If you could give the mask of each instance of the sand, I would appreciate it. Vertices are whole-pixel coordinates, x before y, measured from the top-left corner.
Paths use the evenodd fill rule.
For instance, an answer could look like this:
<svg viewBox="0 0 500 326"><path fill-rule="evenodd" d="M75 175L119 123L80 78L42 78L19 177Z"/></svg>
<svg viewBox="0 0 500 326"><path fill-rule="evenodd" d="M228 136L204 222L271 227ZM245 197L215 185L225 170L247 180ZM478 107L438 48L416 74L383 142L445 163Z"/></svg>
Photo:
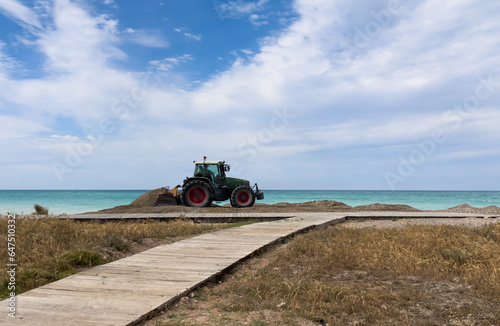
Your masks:
<svg viewBox="0 0 500 326"><path fill-rule="evenodd" d="M229 203L222 206L214 205L207 208L197 208L181 206L166 206L152 207L160 193L165 192L165 188L159 188L150 191L140 196L130 204L102 210L93 213L160 213L183 212L190 213L203 212L218 213L243 212L247 213L254 212L270 212L277 213L281 212L285 213L298 212L349 212L372 211L398 211L415 212L422 211L407 205L393 204L384 204L378 203L353 207L341 202L330 200L313 201L302 203L277 203L272 205L257 203L252 208L233 208ZM500 216L500 207L495 206L491 206L480 208L473 207L466 204L462 204L445 210L435 212L470 213L488 216Z"/></svg>

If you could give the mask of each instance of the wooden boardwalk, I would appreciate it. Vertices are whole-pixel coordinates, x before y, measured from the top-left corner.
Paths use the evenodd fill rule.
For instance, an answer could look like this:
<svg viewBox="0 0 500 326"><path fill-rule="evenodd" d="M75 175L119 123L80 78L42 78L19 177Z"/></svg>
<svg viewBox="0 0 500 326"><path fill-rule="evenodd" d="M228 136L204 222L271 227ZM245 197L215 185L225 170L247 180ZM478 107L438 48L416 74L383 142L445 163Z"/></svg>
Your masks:
<svg viewBox="0 0 500 326"><path fill-rule="evenodd" d="M436 212L432 211L428 212L423 211L419 212L380 211L362 211L360 212L340 212L334 213L330 212L324 213L135 213L113 214L78 214L61 217L81 221L132 221L145 219L158 220L174 220L181 217L187 219L197 222L218 223L228 223L250 221L271 221L300 216L304 216L341 215L351 219L358 218L445 218L478 217L484 217L484 214L440 212Z"/></svg>
<svg viewBox="0 0 500 326"><path fill-rule="evenodd" d="M61 218L64 218L72 219L78 221L90 221L94 220L105 221L132 221L141 219L164 220L174 220L180 218L180 217L198 222L217 223L227 223L251 221L272 221L295 216L293 213L126 213L122 214L78 214L70 215Z"/></svg>
<svg viewBox="0 0 500 326"><path fill-rule="evenodd" d="M7 316L7 309L2 308L3 314L0 318L0 325L60 326L79 325L133 325L178 299L214 277L218 276L264 247L282 240L291 235L318 226L324 226L344 221L342 214L301 214L293 218L255 224L213 232L174 243L160 246L114 262L99 266L27 292L16 297L16 318L12 319ZM5 299L0 305L7 307L8 303Z"/></svg>

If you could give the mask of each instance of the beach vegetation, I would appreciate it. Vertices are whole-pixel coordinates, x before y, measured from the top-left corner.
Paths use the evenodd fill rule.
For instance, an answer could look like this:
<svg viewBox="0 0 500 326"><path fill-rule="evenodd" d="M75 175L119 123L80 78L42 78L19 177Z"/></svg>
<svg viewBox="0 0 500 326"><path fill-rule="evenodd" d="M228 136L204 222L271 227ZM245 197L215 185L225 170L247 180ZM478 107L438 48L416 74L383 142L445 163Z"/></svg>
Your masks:
<svg viewBox="0 0 500 326"><path fill-rule="evenodd" d="M34 204L35 213L34 211L33 215L43 215L48 216L49 214L49 209L46 207L42 206L38 204Z"/></svg>

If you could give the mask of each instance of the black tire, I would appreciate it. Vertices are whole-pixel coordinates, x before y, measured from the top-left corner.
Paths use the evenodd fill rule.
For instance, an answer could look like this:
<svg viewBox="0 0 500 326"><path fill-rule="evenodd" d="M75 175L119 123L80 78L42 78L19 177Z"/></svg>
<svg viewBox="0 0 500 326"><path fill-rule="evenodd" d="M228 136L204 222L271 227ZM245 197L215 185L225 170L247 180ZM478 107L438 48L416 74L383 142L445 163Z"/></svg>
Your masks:
<svg viewBox="0 0 500 326"><path fill-rule="evenodd" d="M231 194L230 200L231 204L233 207L242 208L251 207L254 205L255 201L255 196L253 191L250 187L246 186L240 186L233 190Z"/></svg>
<svg viewBox="0 0 500 326"><path fill-rule="evenodd" d="M181 196L181 200L183 205L193 207L207 207L211 206L213 199L213 195L209 185L205 182L197 180L195 180L187 183L183 188Z"/></svg>

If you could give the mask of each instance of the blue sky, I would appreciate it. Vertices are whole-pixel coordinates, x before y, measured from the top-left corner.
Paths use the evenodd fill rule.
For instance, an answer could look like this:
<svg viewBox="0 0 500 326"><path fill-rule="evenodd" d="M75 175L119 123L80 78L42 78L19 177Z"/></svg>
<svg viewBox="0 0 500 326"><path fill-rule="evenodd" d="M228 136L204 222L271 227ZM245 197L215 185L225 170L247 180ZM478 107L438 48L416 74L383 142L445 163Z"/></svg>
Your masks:
<svg viewBox="0 0 500 326"><path fill-rule="evenodd" d="M232 166L232 175L256 181L264 189L497 190L500 177L500 66L500 5L497 1L317 0L228 0L140 1L0 0L0 189L150 189L179 183L192 172L192 161L206 155L213 160L227 160Z"/></svg>

